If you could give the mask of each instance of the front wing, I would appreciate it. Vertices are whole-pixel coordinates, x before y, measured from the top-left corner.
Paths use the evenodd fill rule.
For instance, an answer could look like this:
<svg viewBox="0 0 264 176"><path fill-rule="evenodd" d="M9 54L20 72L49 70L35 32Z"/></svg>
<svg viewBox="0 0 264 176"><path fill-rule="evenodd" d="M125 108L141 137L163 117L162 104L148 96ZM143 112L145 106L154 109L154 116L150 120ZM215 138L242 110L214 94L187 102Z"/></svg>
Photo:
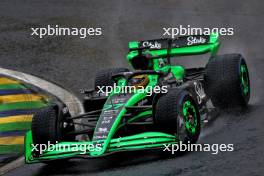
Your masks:
<svg viewBox="0 0 264 176"><path fill-rule="evenodd" d="M36 146L33 145L32 135L32 131L26 132L25 141L25 159L26 163L33 163L52 160L67 158L80 157L98 157L107 155L112 153L124 151L138 150L151 149L164 148L164 144L174 144L178 143L178 139L174 136L169 134L158 132L146 132L130 136L123 137L112 139L109 144L106 151L101 155L100 148L93 147L97 144L103 143L105 141L98 141L90 142L92 141L72 142L62 142L54 144L50 144L41 153L34 151ZM40 148L40 146L37 147Z"/></svg>

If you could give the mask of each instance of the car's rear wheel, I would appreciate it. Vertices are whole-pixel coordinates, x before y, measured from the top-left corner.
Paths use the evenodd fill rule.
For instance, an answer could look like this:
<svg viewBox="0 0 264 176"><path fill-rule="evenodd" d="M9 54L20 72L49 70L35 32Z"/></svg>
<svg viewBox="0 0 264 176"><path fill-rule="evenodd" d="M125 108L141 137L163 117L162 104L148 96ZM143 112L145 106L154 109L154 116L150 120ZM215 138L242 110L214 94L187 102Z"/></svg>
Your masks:
<svg viewBox="0 0 264 176"><path fill-rule="evenodd" d="M200 133L200 116L198 108L194 100L186 90L180 89L171 89L169 93L161 97L158 101L156 107L154 121L156 124L162 131L175 134L183 143L188 143L186 142L194 143L198 140Z"/></svg>
<svg viewBox="0 0 264 176"><path fill-rule="evenodd" d="M248 71L247 66L245 60L242 55L238 54L224 54L226 55L221 55L213 57L210 59L206 66L205 73L205 85L206 91L215 107L223 108L236 107L243 107L247 105L250 97L250 83Z"/></svg>

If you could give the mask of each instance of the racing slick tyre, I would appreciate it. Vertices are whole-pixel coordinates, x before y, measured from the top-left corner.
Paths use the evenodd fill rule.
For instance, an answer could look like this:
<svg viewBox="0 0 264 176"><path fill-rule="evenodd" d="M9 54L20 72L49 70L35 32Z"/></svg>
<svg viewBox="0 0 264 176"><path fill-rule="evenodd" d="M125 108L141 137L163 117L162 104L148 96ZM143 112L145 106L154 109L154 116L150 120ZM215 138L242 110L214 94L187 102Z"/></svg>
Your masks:
<svg viewBox="0 0 264 176"><path fill-rule="evenodd" d="M95 89L97 89L97 86L103 87L104 86L113 86L114 82L111 78L113 75L124 72L128 72L130 70L126 68L112 68L108 69L102 70L96 73L94 85L95 85Z"/></svg>
<svg viewBox="0 0 264 176"><path fill-rule="evenodd" d="M55 107L51 106L52 107L47 107L42 109L35 113L32 120L32 134L33 142L36 144L47 144L48 142L53 143L65 140L68 141L74 141L76 137L69 137L65 135L65 133L70 131L74 131L74 125L72 124L68 126L65 128L63 128L63 122L62 124L63 116L64 115L59 115L58 111Z"/></svg>
<svg viewBox="0 0 264 176"><path fill-rule="evenodd" d="M214 106L223 109L223 108L238 107L243 107L247 106L250 96L250 83L248 71L247 66L245 60L241 54L224 54L226 55L221 55L210 58L210 59L206 66L205 71L205 89Z"/></svg>
<svg viewBox="0 0 264 176"><path fill-rule="evenodd" d="M198 140L200 133L200 116L198 108L194 100L186 90L182 89L172 89L165 95L160 98L157 103L155 111L154 122L161 130L168 133L172 133L178 136L179 140L185 143L189 142L194 144Z"/></svg>

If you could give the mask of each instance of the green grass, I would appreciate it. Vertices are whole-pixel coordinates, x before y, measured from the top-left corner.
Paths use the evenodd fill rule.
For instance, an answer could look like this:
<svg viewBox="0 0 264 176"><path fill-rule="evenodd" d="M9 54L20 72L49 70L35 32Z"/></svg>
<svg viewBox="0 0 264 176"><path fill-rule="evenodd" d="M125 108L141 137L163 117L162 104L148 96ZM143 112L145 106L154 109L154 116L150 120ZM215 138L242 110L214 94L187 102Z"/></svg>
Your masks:
<svg viewBox="0 0 264 176"><path fill-rule="evenodd" d="M28 102L18 102L12 103L0 104L0 111L19 110L24 109L35 109L44 107L47 105L44 102L40 101L30 101Z"/></svg>
<svg viewBox="0 0 264 176"><path fill-rule="evenodd" d="M0 124L0 130L1 132L8 131L16 131L23 130L27 130L31 129L31 122L16 122L12 123Z"/></svg>
<svg viewBox="0 0 264 176"><path fill-rule="evenodd" d="M0 85L0 90L3 89L26 89L26 87L20 84L2 84L4 85Z"/></svg>
<svg viewBox="0 0 264 176"><path fill-rule="evenodd" d="M23 150L24 145L23 144L21 145L0 145L0 154L13 154L17 153L20 154L18 153L23 153L24 148Z"/></svg>

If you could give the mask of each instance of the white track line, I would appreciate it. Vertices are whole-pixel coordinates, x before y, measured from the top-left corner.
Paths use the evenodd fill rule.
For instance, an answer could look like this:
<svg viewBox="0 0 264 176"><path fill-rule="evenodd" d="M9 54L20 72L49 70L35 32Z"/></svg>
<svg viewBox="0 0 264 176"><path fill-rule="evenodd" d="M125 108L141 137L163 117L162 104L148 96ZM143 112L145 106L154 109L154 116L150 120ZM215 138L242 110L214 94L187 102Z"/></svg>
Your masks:
<svg viewBox="0 0 264 176"><path fill-rule="evenodd" d="M23 165L25 161L24 162L24 157L19 157L19 158L5 165L0 168L0 175L3 175L10 171L19 167Z"/></svg>
<svg viewBox="0 0 264 176"><path fill-rule="evenodd" d="M84 112L84 110L81 102L78 98L68 91L60 87L59 86L37 77L35 76L20 72L12 70L1 68L0 69L0 73L17 79L27 83L31 84L44 90L56 96L57 97L66 104L69 109L70 112L73 116Z"/></svg>

